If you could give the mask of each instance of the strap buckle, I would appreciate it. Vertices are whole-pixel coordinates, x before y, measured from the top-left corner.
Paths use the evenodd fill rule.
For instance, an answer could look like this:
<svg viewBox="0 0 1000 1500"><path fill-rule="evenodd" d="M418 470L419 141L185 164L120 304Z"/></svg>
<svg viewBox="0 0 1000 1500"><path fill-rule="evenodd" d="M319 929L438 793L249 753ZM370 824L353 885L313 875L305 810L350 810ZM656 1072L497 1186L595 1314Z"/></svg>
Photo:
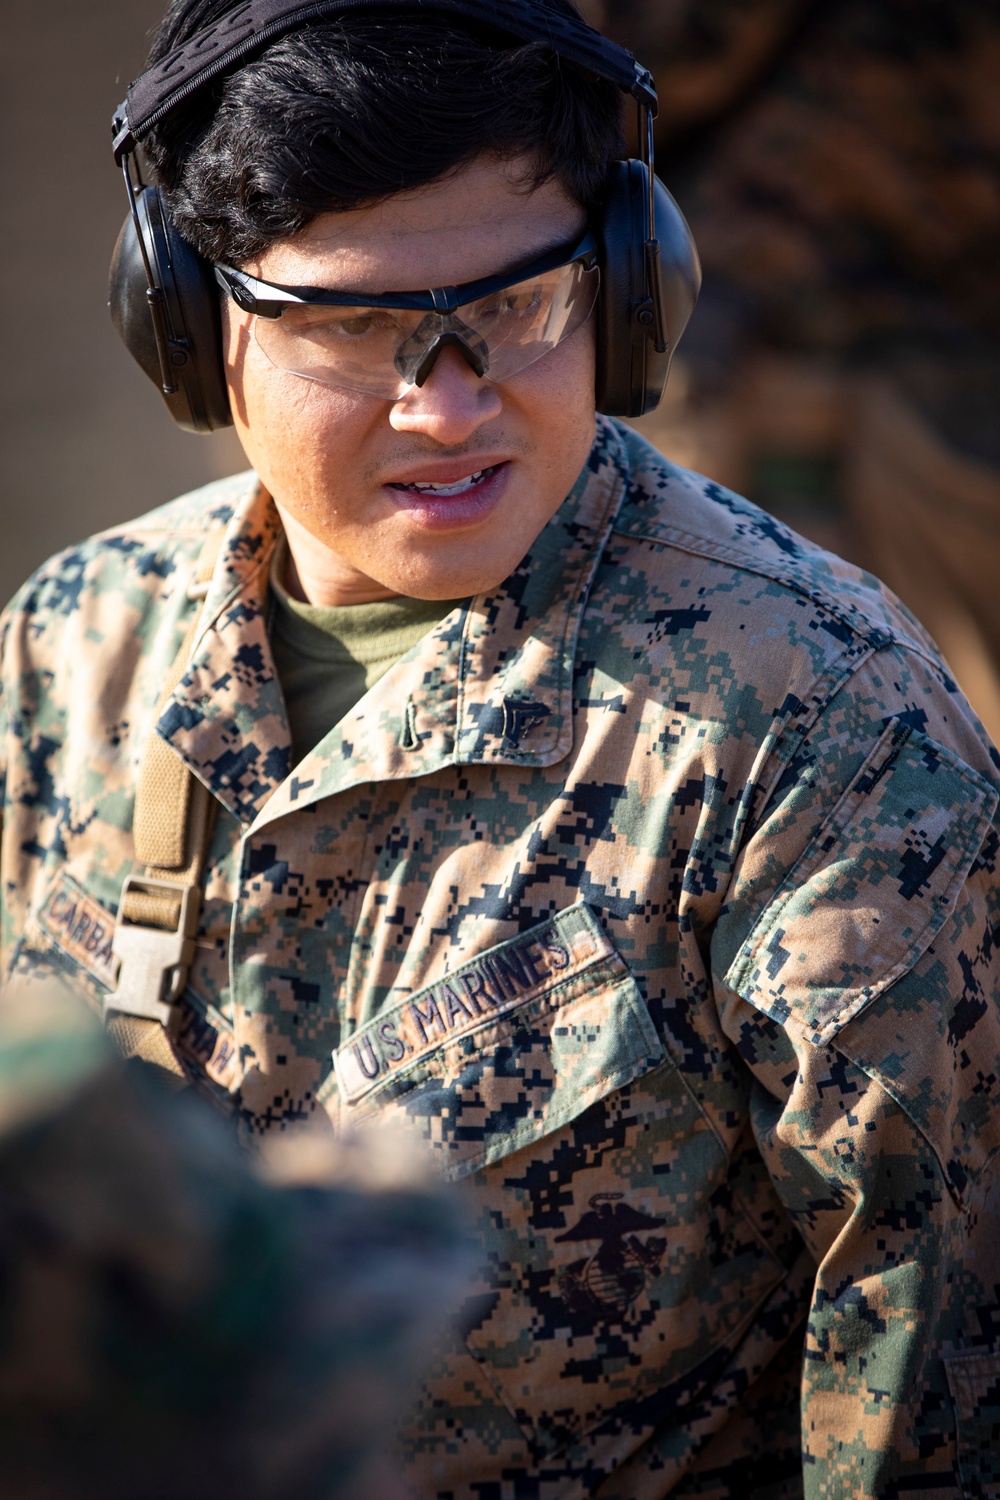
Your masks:
<svg viewBox="0 0 1000 1500"><path fill-rule="evenodd" d="M201 896L197 886L163 879L130 875L124 883L112 945L113 953L120 959L117 987L104 1001L104 1018L115 1012L155 1021L174 1033L180 1020L176 1001L182 995L194 955ZM176 927L157 926L128 918L128 905L162 906L164 917L173 920L176 907Z"/></svg>

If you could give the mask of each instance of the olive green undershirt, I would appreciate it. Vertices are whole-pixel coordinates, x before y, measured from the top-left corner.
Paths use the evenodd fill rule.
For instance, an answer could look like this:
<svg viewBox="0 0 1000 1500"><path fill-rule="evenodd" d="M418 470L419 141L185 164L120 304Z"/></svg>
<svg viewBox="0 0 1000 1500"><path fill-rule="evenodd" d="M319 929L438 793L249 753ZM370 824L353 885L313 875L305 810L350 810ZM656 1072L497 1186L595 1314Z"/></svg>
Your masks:
<svg viewBox="0 0 1000 1500"><path fill-rule="evenodd" d="M315 606L292 598L282 580L287 552L283 544L276 549L270 576L272 607L270 630L272 654L285 701L291 733L293 765L297 763L348 713L365 693L438 622L462 601L427 601L401 597L384 602L333 607Z"/></svg>

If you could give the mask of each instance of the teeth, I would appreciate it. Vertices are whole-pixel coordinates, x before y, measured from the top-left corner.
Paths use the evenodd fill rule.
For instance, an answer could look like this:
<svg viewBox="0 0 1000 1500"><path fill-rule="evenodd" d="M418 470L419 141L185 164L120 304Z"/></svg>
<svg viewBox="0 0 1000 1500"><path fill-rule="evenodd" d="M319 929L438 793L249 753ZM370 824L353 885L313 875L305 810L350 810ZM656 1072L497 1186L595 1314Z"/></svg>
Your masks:
<svg viewBox="0 0 1000 1500"><path fill-rule="evenodd" d="M481 481L492 469L488 468L465 477L458 481L448 484L441 484L417 482L401 485L401 488L421 493L435 494L445 496L457 494Z"/></svg>

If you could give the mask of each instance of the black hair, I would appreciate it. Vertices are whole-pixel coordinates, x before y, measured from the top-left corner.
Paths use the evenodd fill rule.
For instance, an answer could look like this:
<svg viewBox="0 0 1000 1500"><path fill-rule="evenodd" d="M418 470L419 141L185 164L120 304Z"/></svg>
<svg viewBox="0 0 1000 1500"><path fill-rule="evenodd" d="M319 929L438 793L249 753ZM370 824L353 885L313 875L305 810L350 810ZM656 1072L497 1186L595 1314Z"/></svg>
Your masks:
<svg viewBox="0 0 1000 1500"><path fill-rule="evenodd" d="M482 154L531 162L527 188L555 177L588 211L600 202L612 161L625 154L618 89L568 63L541 44L520 45L508 37L437 11L365 8L288 33L252 60L193 97L190 105L154 128L144 150L180 233L210 260L241 264L301 229L319 214L367 205L444 177ZM173 0L150 53L150 65L231 10L240 0ZM569 0L546 0L555 10L573 11Z"/></svg>

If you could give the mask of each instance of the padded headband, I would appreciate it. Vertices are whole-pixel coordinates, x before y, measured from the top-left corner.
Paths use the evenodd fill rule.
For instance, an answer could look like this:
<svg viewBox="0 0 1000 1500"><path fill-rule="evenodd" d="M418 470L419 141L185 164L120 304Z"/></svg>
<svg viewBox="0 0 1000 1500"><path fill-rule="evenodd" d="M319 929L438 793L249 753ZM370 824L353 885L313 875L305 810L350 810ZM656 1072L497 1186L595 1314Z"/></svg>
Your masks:
<svg viewBox="0 0 1000 1500"><path fill-rule="evenodd" d="M655 114L656 94L651 75L637 63L632 53L608 40L583 21L551 9L540 0L398 0L248 0L141 75L132 85L114 120L114 150L119 165L151 129L197 91L236 64L240 64L282 35L311 22L348 11L392 8L394 4L435 12L450 11L527 41L549 44L560 56L609 81Z"/></svg>

